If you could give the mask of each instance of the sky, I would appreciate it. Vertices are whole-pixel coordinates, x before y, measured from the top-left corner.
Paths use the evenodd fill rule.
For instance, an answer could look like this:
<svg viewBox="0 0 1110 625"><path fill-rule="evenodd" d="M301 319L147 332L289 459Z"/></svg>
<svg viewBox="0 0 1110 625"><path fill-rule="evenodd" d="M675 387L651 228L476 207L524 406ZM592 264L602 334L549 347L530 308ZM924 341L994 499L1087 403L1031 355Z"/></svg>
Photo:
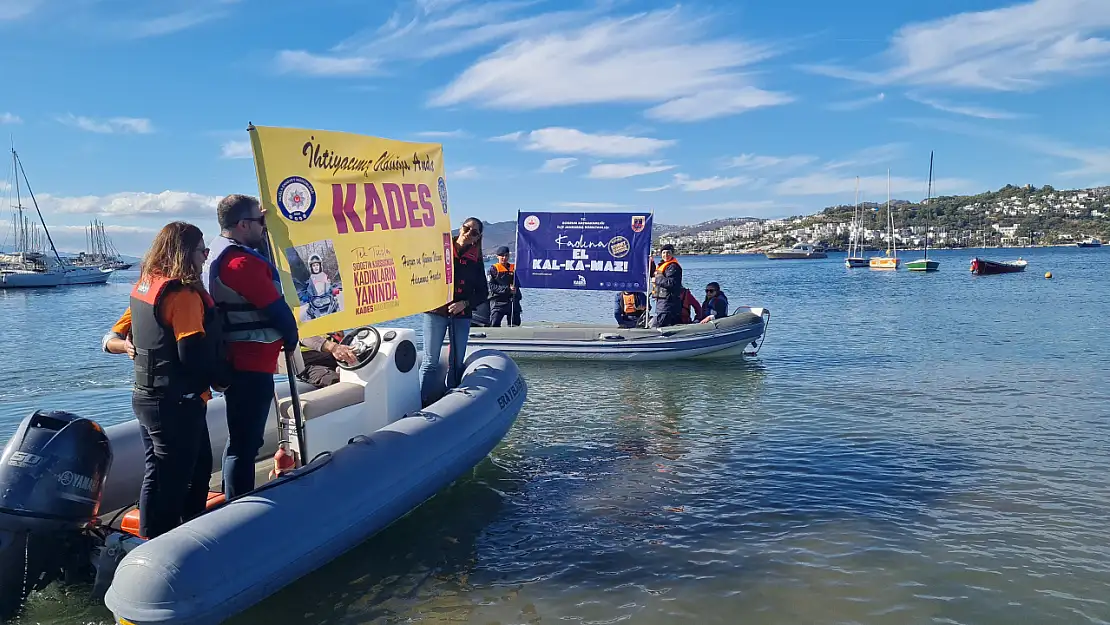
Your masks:
<svg viewBox="0 0 1110 625"><path fill-rule="evenodd" d="M514 219L517 211L653 210L657 223L690 224L725 217L785 217L854 202L857 176L862 201L885 201L888 169L893 198L915 201L926 196L930 151L935 152L934 195L977 193L1010 184L1082 188L1110 183L1110 0L892 2L884 0L770 2L743 0L672 3L650 0L315 0L311 3L287 0L0 0L0 54L5 86L0 91L0 133L13 143L59 249L84 249L84 224L99 218L121 253L141 255L159 226L183 218L215 236L215 203L226 193L259 193L246 133L247 124L347 131L393 139L442 142L455 225L470 215L492 222ZM0 245L10 240L11 154L0 187L5 197Z"/></svg>

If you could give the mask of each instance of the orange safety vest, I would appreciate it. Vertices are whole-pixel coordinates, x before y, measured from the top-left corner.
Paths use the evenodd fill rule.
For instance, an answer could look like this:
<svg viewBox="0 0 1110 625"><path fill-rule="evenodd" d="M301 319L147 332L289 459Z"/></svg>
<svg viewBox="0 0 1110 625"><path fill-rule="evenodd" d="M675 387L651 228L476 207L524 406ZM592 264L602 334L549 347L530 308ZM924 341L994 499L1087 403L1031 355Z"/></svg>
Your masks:
<svg viewBox="0 0 1110 625"><path fill-rule="evenodd" d="M511 273L515 271L515 263L510 263L507 267L499 262L494 265L494 268L500 273Z"/></svg>
<svg viewBox="0 0 1110 625"><path fill-rule="evenodd" d="M662 275L666 268L673 264L678 265L677 259L672 258L671 260L664 262L656 267L655 275L657 276ZM652 297L656 297L656 288L654 284L653 284L651 293Z"/></svg>
<svg viewBox="0 0 1110 625"><path fill-rule="evenodd" d="M623 309L625 314L633 314L644 310L644 306L638 306L636 300L635 293L622 293L623 303Z"/></svg>

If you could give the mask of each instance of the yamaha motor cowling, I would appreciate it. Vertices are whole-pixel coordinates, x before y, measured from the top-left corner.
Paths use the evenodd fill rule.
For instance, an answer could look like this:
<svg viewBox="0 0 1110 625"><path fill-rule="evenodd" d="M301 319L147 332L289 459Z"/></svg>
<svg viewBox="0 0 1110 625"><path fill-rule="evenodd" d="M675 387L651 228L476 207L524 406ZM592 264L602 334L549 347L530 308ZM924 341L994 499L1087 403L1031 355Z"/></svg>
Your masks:
<svg viewBox="0 0 1110 625"><path fill-rule="evenodd" d="M89 537L87 531L96 525L104 482L112 461L109 441L102 427L94 421L66 412L40 410L24 419L0 456L0 623L17 613L30 592L42 588L88 561Z"/></svg>

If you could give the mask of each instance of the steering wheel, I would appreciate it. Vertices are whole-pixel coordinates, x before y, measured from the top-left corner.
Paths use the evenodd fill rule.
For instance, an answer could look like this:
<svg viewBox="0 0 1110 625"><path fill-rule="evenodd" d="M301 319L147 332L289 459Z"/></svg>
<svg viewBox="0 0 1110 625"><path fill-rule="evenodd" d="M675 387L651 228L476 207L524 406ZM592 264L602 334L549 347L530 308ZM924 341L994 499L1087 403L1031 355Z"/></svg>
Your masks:
<svg viewBox="0 0 1110 625"><path fill-rule="evenodd" d="M381 346L381 335L373 326L364 326L353 330L345 335L340 344L349 346L355 353L357 360L354 365L348 365L337 359L337 366L342 369L352 371L360 369L373 360Z"/></svg>

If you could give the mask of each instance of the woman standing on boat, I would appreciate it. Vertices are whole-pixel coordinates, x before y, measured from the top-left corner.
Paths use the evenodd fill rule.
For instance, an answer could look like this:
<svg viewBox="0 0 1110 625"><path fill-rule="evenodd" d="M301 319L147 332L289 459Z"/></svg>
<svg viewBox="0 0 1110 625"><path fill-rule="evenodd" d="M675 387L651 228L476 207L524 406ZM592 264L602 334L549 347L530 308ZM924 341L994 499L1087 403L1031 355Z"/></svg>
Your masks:
<svg viewBox="0 0 1110 625"><path fill-rule="evenodd" d="M436 400L440 380L436 379L445 334L450 339L447 387L451 388L462 373L472 314L477 307L488 299L489 292L484 269L482 239L483 224L480 220L472 217L464 221L453 244L453 273L454 283L452 300L447 304L424 314L423 329L424 354L421 370L421 393L422 403L425 407Z"/></svg>
<svg viewBox="0 0 1110 625"><path fill-rule="evenodd" d="M201 283L201 272L208 253L201 230L185 222L171 222L158 233L140 267L141 275L131 293L129 308L113 328L114 337L105 340L106 352L133 354L135 376L132 403L146 452L146 470L139 497L140 535L147 540L167 532L205 510L212 465L211 446L205 412L217 364L219 321L213 301ZM118 338L130 335L130 341Z"/></svg>

